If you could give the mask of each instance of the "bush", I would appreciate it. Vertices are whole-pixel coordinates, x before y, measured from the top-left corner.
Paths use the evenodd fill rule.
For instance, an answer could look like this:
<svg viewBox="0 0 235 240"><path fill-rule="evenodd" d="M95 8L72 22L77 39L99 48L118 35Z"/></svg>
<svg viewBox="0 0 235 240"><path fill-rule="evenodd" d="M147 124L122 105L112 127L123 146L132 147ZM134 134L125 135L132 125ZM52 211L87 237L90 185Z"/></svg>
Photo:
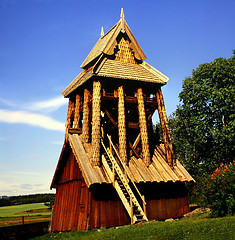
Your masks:
<svg viewBox="0 0 235 240"><path fill-rule="evenodd" d="M216 217L220 217L230 215L235 215L235 159L232 163L228 164L222 164L211 174L201 179L196 185L194 190L198 204L203 207L209 207L212 211L212 216Z"/></svg>

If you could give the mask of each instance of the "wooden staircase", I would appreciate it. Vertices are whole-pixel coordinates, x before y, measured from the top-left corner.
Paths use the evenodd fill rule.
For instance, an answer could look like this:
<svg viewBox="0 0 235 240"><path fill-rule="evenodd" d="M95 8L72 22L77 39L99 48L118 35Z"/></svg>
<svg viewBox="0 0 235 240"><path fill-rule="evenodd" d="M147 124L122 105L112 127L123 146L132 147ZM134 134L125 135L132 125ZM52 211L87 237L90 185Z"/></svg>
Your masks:
<svg viewBox="0 0 235 240"><path fill-rule="evenodd" d="M116 149L111 140L110 135L108 137L110 144L109 148L106 147L103 141L101 141L103 147L105 152L102 156L102 163L111 181L121 200L131 219L131 224L133 224L142 221L148 221L146 214L146 203L144 197L140 193L135 184L128 175L128 170L127 172L125 166L122 162ZM143 203L143 210L138 200L136 194ZM132 188L136 189L133 192Z"/></svg>

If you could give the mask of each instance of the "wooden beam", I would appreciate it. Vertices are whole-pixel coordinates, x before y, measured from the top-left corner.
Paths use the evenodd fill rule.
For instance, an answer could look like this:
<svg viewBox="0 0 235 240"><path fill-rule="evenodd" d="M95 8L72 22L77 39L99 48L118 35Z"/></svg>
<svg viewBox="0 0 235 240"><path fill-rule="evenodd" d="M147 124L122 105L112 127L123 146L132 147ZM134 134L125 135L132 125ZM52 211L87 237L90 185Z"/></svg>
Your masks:
<svg viewBox="0 0 235 240"><path fill-rule="evenodd" d="M139 133L134 143L133 144L133 145L134 150L137 146L141 138L140 133Z"/></svg>
<svg viewBox="0 0 235 240"><path fill-rule="evenodd" d="M68 110L66 122L65 140L67 141L68 137L68 133L69 129L73 126L73 122L74 108L74 102L70 99L69 98L68 109Z"/></svg>
<svg viewBox="0 0 235 240"><path fill-rule="evenodd" d="M146 107L147 106L152 106L156 108L157 107L157 103L155 99L156 98L152 98L146 97L144 99ZM102 100L107 101L111 101L118 102L118 96L117 98L115 93L115 96L111 96L106 94L102 96ZM138 102L137 98L136 97L126 96L125 97L125 101L126 103L130 103L137 104Z"/></svg>
<svg viewBox="0 0 235 240"><path fill-rule="evenodd" d="M75 108L74 123L74 128L79 128L80 126L80 110L82 103L82 99L80 95L78 94L76 94L76 99Z"/></svg>
<svg viewBox="0 0 235 240"><path fill-rule="evenodd" d="M156 93L156 98L157 100L159 117L162 130L163 139L166 153L166 159L168 163L172 168L175 166L176 162L174 155L172 143L171 139L170 134L167 117L166 114L164 103L162 92L160 88L159 87Z"/></svg>
<svg viewBox="0 0 235 240"><path fill-rule="evenodd" d="M100 128L101 121L101 83L98 81L93 81L93 90L92 109L92 157L91 162L93 166L100 166L100 147L101 127Z"/></svg>
<svg viewBox="0 0 235 240"><path fill-rule="evenodd" d="M118 88L118 126L119 144L119 151L120 157L123 162L123 163L127 164L127 156L126 131L126 127L125 112L124 93L123 85Z"/></svg>
<svg viewBox="0 0 235 240"><path fill-rule="evenodd" d="M136 156L138 158L142 158L140 156L131 143L129 141L129 145L132 150Z"/></svg>
<svg viewBox="0 0 235 240"><path fill-rule="evenodd" d="M140 87L137 91L138 106L139 116L139 123L141 139L142 146L142 150L143 160L147 166L149 166L151 162L150 155L149 147L148 134L147 123L145 111L144 99L143 92L141 88Z"/></svg>
<svg viewBox="0 0 235 240"><path fill-rule="evenodd" d="M111 115L107 109L106 107L105 109L105 113L113 124L117 129L118 126L117 121L114 120Z"/></svg>
<svg viewBox="0 0 235 240"><path fill-rule="evenodd" d="M89 103L91 95L90 91L86 89L84 89L84 95L83 112L83 117L82 134L82 138L83 142L88 143L90 139L90 112Z"/></svg>

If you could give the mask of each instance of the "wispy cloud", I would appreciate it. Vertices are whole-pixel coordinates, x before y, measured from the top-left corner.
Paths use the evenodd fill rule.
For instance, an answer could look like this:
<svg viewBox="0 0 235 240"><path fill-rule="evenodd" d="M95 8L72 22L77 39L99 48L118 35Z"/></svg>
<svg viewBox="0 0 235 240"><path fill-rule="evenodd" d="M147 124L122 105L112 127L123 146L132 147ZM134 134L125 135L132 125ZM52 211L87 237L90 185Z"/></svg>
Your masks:
<svg viewBox="0 0 235 240"><path fill-rule="evenodd" d="M55 111L62 106L68 103L68 100L62 97L57 97L55 98L43 101L35 102L32 103L27 106L25 106L25 109L27 109L31 111L39 111L43 110L48 112Z"/></svg>
<svg viewBox="0 0 235 240"><path fill-rule="evenodd" d="M64 142L62 141L53 141L50 143L57 145L63 145Z"/></svg>
<svg viewBox="0 0 235 240"><path fill-rule="evenodd" d="M39 114L27 112L25 111L11 111L0 109L0 122L11 123L18 123L27 124L33 126L35 126L51 130L61 131L64 132L65 126L64 128L64 123L62 123L47 116Z"/></svg>
<svg viewBox="0 0 235 240"><path fill-rule="evenodd" d="M0 103L4 105L9 108L13 109L17 109L17 108L22 110L33 111L35 112L36 111L52 112L57 110L64 105L68 104L68 100L61 96L60 96L58 97L57 97L41 101L37 101L30 103L25 103L18 101L16 102L10 101L6 99L0 98Z"/></svg>
<svg viewBox="0 0 235 240"><path fill-rule="evenodd" d="M46 129L60 131L64 131L64 123L58 121L47 115L51 112L58 110L63 105L67 104L68 100L62 97L56 97L51 99L29 103L26 104L17 102L10 101L6 99L0 98L0 104L4 105L4 109L0 109L0 122L2 122L14 124L19 123L26 124L39 127Z"/></svg>

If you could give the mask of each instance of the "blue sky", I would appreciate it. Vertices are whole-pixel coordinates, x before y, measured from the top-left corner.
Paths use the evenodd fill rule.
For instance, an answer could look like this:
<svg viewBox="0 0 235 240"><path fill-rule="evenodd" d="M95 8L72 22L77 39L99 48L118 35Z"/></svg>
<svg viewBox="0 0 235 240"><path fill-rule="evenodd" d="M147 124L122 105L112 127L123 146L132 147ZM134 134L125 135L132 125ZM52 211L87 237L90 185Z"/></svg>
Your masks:
<svg viewBox="0 0 235 240"><path fill-rule="evenodd" d="M62 97L61 93L67 86L81 71L80 66L100 36L101 26L106 32L120 20L120 8L124 8L125 19L147 57L146 61L169 77L170 81L163 88L164 99L168 116L179 105L178 96L181 90L182 80L191 75L192 70L202 63L209 62L218 57L228 58L232 56L232 51L235 47L235 22L234 18L235 6L235 1L199 0L195 1L185 0L131 0L127 1L103 0L98 1L90 0L83 1L75 0L0 0L0 195L17 195L50 192L49 188L60 153L64 139L64 125L67 113L67 100ZM154 121L158 120L155 114Z"/></svg>

